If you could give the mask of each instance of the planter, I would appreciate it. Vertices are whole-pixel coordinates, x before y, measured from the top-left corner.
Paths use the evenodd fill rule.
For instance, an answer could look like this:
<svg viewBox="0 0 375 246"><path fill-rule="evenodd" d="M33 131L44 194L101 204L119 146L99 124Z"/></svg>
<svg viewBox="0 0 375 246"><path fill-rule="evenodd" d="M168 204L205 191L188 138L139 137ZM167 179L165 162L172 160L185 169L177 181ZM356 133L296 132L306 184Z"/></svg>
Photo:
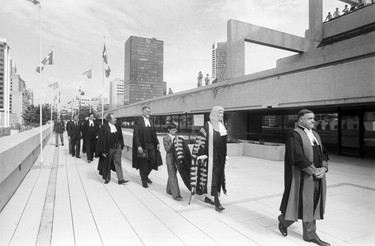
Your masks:
<svg viewBox="0 0 375 246"><path fill-rule="evenodd" d="M243 146L243 155L246 156L250 156L252 157L264 159L276 161L283 161L284 159L285 149L285 145L281 144L269 143L262 144L254 143L244 143Z"/></svg>

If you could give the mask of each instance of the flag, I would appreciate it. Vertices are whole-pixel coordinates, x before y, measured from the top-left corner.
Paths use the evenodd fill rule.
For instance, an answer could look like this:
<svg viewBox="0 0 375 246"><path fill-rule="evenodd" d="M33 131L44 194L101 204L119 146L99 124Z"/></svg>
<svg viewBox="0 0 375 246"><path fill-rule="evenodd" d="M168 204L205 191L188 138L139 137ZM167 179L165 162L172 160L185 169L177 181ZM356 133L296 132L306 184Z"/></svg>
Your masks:
<svg viewBox="0 0 375 246"><path fill-rule="evenodd" d="M27 0L30 2L34 4L35 5L39 5L40 8L41 6L40 1L36 0Z"/></svg>
<svg viewBox="0 0 375 246"><path fill-rule="evenodd" d="M39 74L42 70L43 71L45 65L52 65L53 63L53 52L49 53L41 62L41 65L36 68L36 70Z"/></svg>
<svg viewBox="0 0 375 246"><path fill-rule="evenodd" d="M111 70L109 66L108 67L107 57L107 53L105 44L104 43L104 47L103 51L102 56L104 62L104 66L105 72L106 77L109 77L110 75Z"/></svg>
<svg viewBox="0 0 375 246"><path fill-rule="evenodd" d="M57 81L53 83L48 85L48 87L55 89L54 90L58 88L58 82Z"/></svg>
<svg viewBox="0 0 375 246"><path fill-rule="evenodd" d="M87 80L88 79L92 78L92 69L90 69L86 71L81 75L86 75L87 76Z"/></svg>

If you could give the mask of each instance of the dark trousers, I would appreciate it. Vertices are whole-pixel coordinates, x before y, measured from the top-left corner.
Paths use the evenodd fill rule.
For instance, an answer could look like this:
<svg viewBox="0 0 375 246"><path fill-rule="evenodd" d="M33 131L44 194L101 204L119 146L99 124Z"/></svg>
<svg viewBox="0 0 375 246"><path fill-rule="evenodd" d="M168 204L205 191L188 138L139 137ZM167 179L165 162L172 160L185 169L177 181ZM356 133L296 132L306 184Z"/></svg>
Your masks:
<svg viewBox="0 0 375 246"><path fill-rule="evenodd" d="M316 233L316 220L312 220L314 221L303 221L303 239L307 240L311 240L316 238L318 237ZM314 210L315 210L319 197L320 191L319 193L320 187L320 181L314 178ZM283 213L278 218L279 222L285 226L287 228L295 222L296 221L292 221L286 220L285 221Z"/></svg>
<svg viewBox="0 0 375 246"><path fill-rule="evenodd" d="M111 167L110 167L112 160L113 160L117 175L118 181L124 180L123 175L123 173L121 163L121 158L122 152L121 147L116 147L118 148L110 148L109 154L107 158L108 158L109 171L108 171L107 175L106 180L110 180L111 178Z"/></svg>
<svg viewBox="0 0 375 246"><path fill-rule="evenodd" d="M68 137L69 145L69 154L72 154L72 142L70 138L71 137Z"/></svg>
<svg viewBox="0 0 375 246"><path fill-rule="evenodd" d="M77 139L71 139L72 149L72 156L74 156L79 157L80 155L80 143L81 139L79 138L75 138Z"/></svg>
<svg viewBox="0 0 375 246"><path fill-rule="evenodd" d="M149 174L150 174L152 169L156 162L156 154L154 146L152 143L146 143L145 146L145 150L147 150L148 154L148 158L147 162L141 162L139 166L139 170L140 176L142 181L146 181L148 178Z"/></svg>
<svg viewBox="0 0 375 246"><path fill-rule="evenodd" d="M86 139L85 141L86 147L87 159L93 161L93 157L95 152L96 140L95 138L91 139Z"/></svg>

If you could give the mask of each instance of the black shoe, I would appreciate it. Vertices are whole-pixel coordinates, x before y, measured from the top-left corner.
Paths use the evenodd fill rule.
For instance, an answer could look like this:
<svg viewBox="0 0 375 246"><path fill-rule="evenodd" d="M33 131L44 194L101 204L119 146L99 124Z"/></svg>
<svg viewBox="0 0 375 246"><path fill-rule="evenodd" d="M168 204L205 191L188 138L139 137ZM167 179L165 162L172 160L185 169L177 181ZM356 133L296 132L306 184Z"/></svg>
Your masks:
<svg viewBox="0 0 375 246"><path fill-rule="evenodd" d="M122 180L118 181L118 183L119 185L124 184L130 181L128 180Z"/></svg>
<svg viewBox="0 0 375 246"><path fill-rule="evenodd" d="M78 158L82 158L79 156L75 157Z"/></svg>
<svg viewBox="0 0 375 246"><path fill-rule="evenodd" d="M147 178L146 182L150 184L153 182L147 177Z"/></svg>
<svg viewBox="0 0 375 246"><path fill-rule="evenodd" d="M287 233L287 228L280 222L279 221L278 227L280 232L283 236L287 236L288 232Z"/></svg>
<svg viewBox="0 0 375 246"><path fill-rule="evenodd" d="M90 161L92 160L88 160L88 163L92 162Z"/></svg>
<svg viewBox="0 0 375 246"><path fill-rule="evenodd" d="M215 204L210 198L206 197L204 198L204 202L210 204L211 205L215 205Z"/></svg>
<svg viewBox="0 0 375 246"><path fill-rule="evenodd" d="M220 205L221 206L215 206L215 210L219 212L223 211L225 208Z"/></svg>
<svg viewBox="0 0 375 246"><path fill-rule="evenodd" d="M55 145L55 147L58 147L58 145Z"/></svg>
<svg viewBox="0 0 375 246"><path fill-rule="evenodd" d="M319 239L321 238L318 237L313 239L307 240L304 239L304 241L311 242L321 246L330 246L330 244Z"/></svg>
<svg viewBox="0 0 375 246"><path fill-rule="evenodd" d="M222 206L220 202L218 197L218 193L216 193L215 197L214 195L214 200L215 210L219 212L223 211L225 208L223 207Z"/></svg>
<svg viewBox="0 0 375 246"><path fill-rule="evenodd" d="M64 146L63 142L62 145L63 146Z"/></svg>
<svg viewBox="0 0 375 246"><path fill-rule="evenodd" d="M107 179L106 179L104 183L105 184L107 184L111 181Z"/></svg>
<svg viewBox="0 0 375 246"><path fill-rule="evenodd" d="M167 194L172 195L171 191L167 191Z"/></svg>
<svg viewBox="0 0 375 246"><path fill-rule="evenodd" d="M142 181L142 185L144 188L148 188L148 185L146 181Z"/></svg>

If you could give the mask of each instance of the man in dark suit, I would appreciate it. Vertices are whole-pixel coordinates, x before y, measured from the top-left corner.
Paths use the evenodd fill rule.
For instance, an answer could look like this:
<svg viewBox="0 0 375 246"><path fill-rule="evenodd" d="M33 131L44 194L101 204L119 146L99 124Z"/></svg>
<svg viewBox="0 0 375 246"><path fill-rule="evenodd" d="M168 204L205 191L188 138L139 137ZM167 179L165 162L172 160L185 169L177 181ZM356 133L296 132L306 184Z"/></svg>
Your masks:
<svg viewBox="0 0 375 246"><path fill-rule="evenodd" d="M148 177L152 169L157 170L159 165L163 165L162 164L161 156L159 151L160 147L159 143L154 126L150 120L151 110L149 106L144 106L142 109L142 116L138 119L136 121L134 125L133 136L132 168L139 169L140 176L142 181L142 186L147 189L149 184L153 183ZM145 152L148 156L141 157Z"/></svg>
<svg viewBox="0 0 375 246"><path fill-rule="evenodd" d="M74 121L70 120L69 120L66 125L66 131L68 135L69 147L69 154L72 154L72 145L70 137L69 138L69 134L70 124Z"/></svg>
<svg viewBox="0 0 375 246"><path fill-rule="evenodd" d="M94 114L90 112L89 117L89 119L84 121L83 126L82 133L84 140L84 144L86 144L86 147L87 159L89 163L92 161L94 156L96 143L96 139L98 136L99 126L97 122L94 118Z"/></svg>
<svg viewBox="0 0 375 246"><path fill-rule="evenodd" d="M69 130L68 135L70 139L72 146L72 153L71 153L73 157L80 158L80 150L81 132L81 123L79 120L78 115L75 115L73 120L69 125Z"/></svg>

